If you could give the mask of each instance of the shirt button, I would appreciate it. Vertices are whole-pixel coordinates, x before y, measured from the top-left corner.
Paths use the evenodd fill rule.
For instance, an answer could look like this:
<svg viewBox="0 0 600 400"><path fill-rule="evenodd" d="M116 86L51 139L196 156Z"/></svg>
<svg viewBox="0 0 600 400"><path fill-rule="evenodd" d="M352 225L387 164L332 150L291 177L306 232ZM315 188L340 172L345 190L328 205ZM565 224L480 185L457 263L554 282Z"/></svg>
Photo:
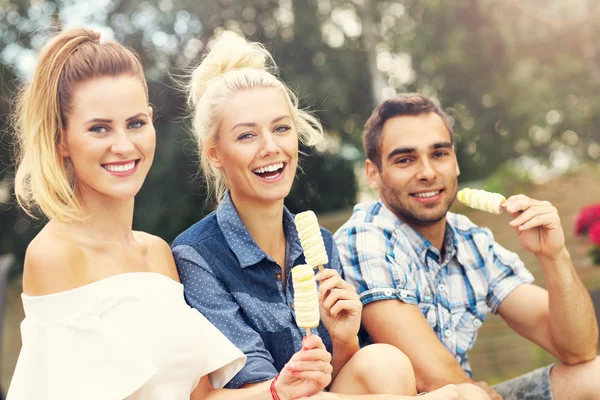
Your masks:
<svg viewBox="0 0 600 400"><path fill-rule="evenodd" d="M446 288L444 284L440 284L438 285L438 289L440 292L444 292L446 289Z"/></svg>
<svg viewBox="0 0 600 400"><path fill-rule="evenodd" d="M431 301L432 299L433 298L429 295L425 295L424 298L425 301Z"/></svg>
<svg viewBox="0 0 600 400"><path fill-rule="evenodd" d="M385 289L384 291L384 295L387 296L391 296L393 292L391 289Z"/></svg>
<svg viewBox="0 0 600 400"><path fill-rule="evenodd" d="M282 277L281 273L277 273L275 276L275 279L278 281L280 281Z"/></svg>
<svg viewBox="0 0 600 400"><path fill-rule="evenodd" d="M407 293L405 292L401 292L400 295L401 298L405 298L407 297Z"/></svg>
<svg viewBox="0 0 600 400"><path fill-rule="evenodd" d="M290 306L292 310L295 310L295 307L294 303L291 303Z"/></svg>
<svg viewBox="0 0 600 400"><path fill-rule="evenodd" d="M444 335L446 338L450 338L452 335L453 334L451 330L448 329L444 331Z"/></svg>
<svg viewBox="0 0 600 400"><path fill-rule="evenodd" d="M459 364L462 363L462 360L460 356L458 354L456 357L456 360Z"/></svg>
<svg viewBox="0 0 600 400"><path fill-rule="evenodd" d="M477 328L481 327L482 323L483 322L479 319L475 318L473 321L474 328L475 327Z"/></svg>

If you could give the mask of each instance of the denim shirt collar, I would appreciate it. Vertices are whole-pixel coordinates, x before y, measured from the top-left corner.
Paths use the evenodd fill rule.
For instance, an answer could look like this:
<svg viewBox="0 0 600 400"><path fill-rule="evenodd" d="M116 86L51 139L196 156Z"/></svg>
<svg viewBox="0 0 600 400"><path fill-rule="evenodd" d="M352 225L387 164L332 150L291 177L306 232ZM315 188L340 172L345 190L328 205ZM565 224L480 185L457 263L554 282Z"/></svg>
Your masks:
<svg viewBox="0 0 600 400"><path fill-rule="evenodd" d="M217 223L228 245L237 258L241 268L245 268L256 264L266 258L270 261L277 262L260 248L243 223L238 214L231 199L228 191L223 197L216 211ZM294 216L284 205L283 216L283 225L286 241L289 247L289 254L286 254L286 264L288 259L296 260L303 252L294 221Z"/></svg>
<svg viewBox="0 0 600 400"><path fill-rule="evenodd" d="M424 265L429 265L426 261L427 253L429 252L435 256L436 260L440 265L444 266L456 255L458 243L457 233L454 227L447 221L446 222L444 241L444 260L440 260L440 254L439 250L432 246L431 242L426 239L419 233L395 215L392 211L387 208L383 202L379 200L386 217L394 219L399 229L405 234L414 250L423 264Z"/></svg>

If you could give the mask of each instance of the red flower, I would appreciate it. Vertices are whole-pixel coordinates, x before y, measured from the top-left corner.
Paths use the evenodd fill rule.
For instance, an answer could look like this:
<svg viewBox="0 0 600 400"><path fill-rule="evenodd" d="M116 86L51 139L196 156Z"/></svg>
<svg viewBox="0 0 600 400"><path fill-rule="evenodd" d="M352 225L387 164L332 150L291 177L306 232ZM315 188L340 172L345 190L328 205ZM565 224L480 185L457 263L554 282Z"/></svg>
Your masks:
<svg viewBox="0 0 600 400"><path fill-rule="evenodd" d="M576 235L583 235L587 234L592 225L600 220L600 203L595 205L591 205L583 208L578 215L575 222L575 231Z"/></svg>
<svg viewBox="0 0 600 400"><path fill-rule="evenodd" d="M600 221L596 221L590 228L588 233L590 241L597 246L600 246Z"/></svg>

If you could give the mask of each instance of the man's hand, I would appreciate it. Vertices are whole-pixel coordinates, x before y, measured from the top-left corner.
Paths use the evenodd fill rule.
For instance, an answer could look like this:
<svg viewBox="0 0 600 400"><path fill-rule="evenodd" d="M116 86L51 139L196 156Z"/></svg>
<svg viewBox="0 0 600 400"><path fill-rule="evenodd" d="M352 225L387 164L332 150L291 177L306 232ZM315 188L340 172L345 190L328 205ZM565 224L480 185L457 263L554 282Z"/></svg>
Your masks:
<svg viewBox="0 0 600 400"><path fill-rule="evenodd" d="M503 400L503 398L500 394L495 391L484 381L479 381L477 382L473 381L473 384L480 388L489 396L491 400Z"/></svg>
<svg viewBox="0 0 600 400"><path fill-rule="evenodd" d="M519 237L521 244L528 250L539 256L551 259L555 259L565 251L565 237L557 210L550 202L535 200L521 194L519 195L511 196L504 204L505 209L515 217L509 224L511 227L515 228Z"/></svg>

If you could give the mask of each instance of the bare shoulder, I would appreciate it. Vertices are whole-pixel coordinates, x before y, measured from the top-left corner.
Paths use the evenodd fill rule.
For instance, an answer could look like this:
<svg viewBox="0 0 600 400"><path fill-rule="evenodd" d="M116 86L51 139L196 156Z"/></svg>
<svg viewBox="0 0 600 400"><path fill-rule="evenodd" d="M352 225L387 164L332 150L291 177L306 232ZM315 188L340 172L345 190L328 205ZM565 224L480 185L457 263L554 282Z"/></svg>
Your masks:
<svg viewBox="0 0 600 400"><path fill-rule="evenodd" d="M87 282L84 272L85 257L81 248L69 235L57 228L51 221L31 242L27 248L24 262L23 281L23 290L25 294L37 296L59 292L77 287Z"/></svg>
<svg viewBox="0 0 600 400"><path fill-rule="evenodd" d="M179 277L173 257L170 246L166 241L159 237L151 234L139 231L136 231L135 234L138 239L142 240L147 247L153 266L162 273L179 282Z"/></svg>

